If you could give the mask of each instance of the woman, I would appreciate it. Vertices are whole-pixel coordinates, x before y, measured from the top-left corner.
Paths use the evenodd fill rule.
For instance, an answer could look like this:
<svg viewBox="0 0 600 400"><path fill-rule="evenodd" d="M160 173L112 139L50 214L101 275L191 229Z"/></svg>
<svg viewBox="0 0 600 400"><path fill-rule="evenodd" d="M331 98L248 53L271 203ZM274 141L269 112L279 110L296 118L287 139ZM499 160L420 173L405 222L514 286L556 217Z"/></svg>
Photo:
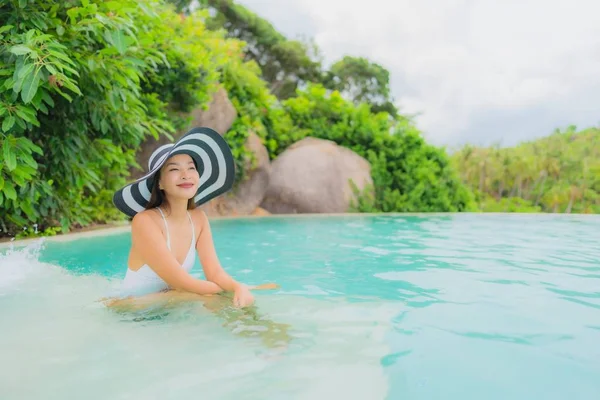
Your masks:
<svg viewBox="0 0 600 400"><path fill-rule="evenodd" d="M194 128L175 143L162 146L155 150L148 161L150 173L117 191L112 200L118 209L131 217L132 245L128 260L128 267L122 287L126 296L154 295L170 289L202 295L209 295L225 292L233 292L233 304L238 307L247 307L255 302L249 287L233 279L220 265L215 249L208 218L197 206L231 189L234 179L234 160L230 149L224 139L216 132L208 128ZM189 274L194 264L197 250L206 280L196 279Z"/></svg>

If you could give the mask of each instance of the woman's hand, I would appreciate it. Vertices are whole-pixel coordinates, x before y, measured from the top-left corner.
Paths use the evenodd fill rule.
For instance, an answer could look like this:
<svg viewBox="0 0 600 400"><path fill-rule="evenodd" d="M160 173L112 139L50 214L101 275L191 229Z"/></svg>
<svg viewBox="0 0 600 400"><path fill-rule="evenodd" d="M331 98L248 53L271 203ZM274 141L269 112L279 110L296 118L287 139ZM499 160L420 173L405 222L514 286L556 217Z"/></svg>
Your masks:
<svg viewBox="0 0 600 400"><path fill-rule="evenodd" d="M241 284L236 287L234 292L233 305L241 308L249 306L254 303L254 298L250 291L250 289L246 286Z"/></svg>

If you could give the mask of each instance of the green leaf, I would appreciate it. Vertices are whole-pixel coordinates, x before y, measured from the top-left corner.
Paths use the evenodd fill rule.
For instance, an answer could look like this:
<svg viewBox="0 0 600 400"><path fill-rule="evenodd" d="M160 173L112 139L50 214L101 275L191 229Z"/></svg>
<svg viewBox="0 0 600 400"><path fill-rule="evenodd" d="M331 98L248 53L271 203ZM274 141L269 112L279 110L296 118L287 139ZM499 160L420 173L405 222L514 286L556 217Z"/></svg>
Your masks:
<svg viewBox="0 0 600 400"><path fill-rule="evenodd" d="M11 46L10 52L16 55L22 55L30 53L33 50L28 47L24 45L16 45L12 47Z"/></svg>
<svg viewBox="0 0 600 400"><path fill-rule="evenodd" d="M21 97L24 103L27 104L32 100L36 93L39 85L41 74L39 67L34 73L27 76L24 81L21 93Z"/></svg>
<svg viewBox="0 0 600 400"><path fill-rule="evenodd" d="M19 0L19 7L21 8L25 8L28 4L28 0Z"/></svg>
<svg viewBox="0 0 600 400"><path fill-rule="evenodd" d="M3 190L4 195L5 193L6 198L13 200L16 200L17 196L17 194L13 184L11 181L6 181Z"/></svg>
<svg viewBox="0 0 600 400"><path fill-rule="evenodd" d="M37 169L38 165L37 163L31 156L27 155L23 155L20 160L31 167Z"/></svg>
<svg viewBox="0 0 600 400"><path fill-rule="evenodd" d="M25 121L20 118L16 118L15 121L18 126L22 129L24 130L27 129L27 125L26 125Z"/></svg>
<svg viewBox="0 0 600 400"><path fill-rule="evenodd" d="M79 7L73 7L67 11L67 14L71 20L71 23L75 23L76 22L75 20L77 16L79 13Z"/></svg>
<svg viewBox="0 0 600 400"><path fill-rule="evenodd" d="M0 28L0 34L1 34L13 28L15 26L11 25L6 25L1 27Z"/></svg>
<svg viewBox="0 0 600 400"><path fill-rule="evenodd" d="M29 63L24 65L18 70L17 77L19 79L23 79L24 77L32 72L35 66L35 64L31 63Z"/></svg>
<svg viewBox="0 0 600 400"><path fill-rule="evenodd" d="M56 50L49 50L49 54L68 63L72 65L76 65L75 64L68 56L61 52Z"/></svg>
<svg viewBox="0 0 600 400"><path fill-rule="evenodd" d="M107 1L105 4L105 5L109 10L114 11L119 9L122 8L122 4L117 1Z"/></svg>
<svg viewBox="0 0 600 400"><path fill-rule="evenodd" d="M38 165L29 154L27 157L23 157L23 159L28 158L29 158L29 161L26 161L26 164L22 164L19 166L19 170L22 171L25 176L29 179L31 179L31 177L37 173L37 167Z"/></svg>
<svg viewBox="0 0 600 400"><path fill-rule="evenodd" d="M54 74L54 75L58 74L58 72L54 66L50 64L45 64L45 68L47 69L50 74Z"/></svg>
<svg viewBox="0 0 600 400"><path fill-rule="evenodd" d="M34 123L35 121L35 117L33 117L29 114L25 113L21 108L16 108L15 111L16 114L22 119L30 123Z"/></svg>
<svg viewBox="0 0 600 400"><path fill-rule="evenodd" d="M27 149L40 155L43 155L43 152L41 148L29 140L24 138L20 138L24 140L19 144L24 148Z"/></svg>
<svg viewBox="0 0 600 400"><path fill-rule="evenodd" d="M15 224L20 226L24 226L26 225L28 221L20 216L19 214L13 214L9 216L9 219Z"/></svg>
<svg viewBox="0 0 600 400"><path fill-rule="evenodd" d="M19 205L22 210L26 213L30 220L35 220L33 219L37 216L36 215L35 211L32 205L29 201L25 202L21 202Z"/></svg>
<svg viewBox="0 0 600 400"><path fill-rule="evenodd" d="M36 110L39 109L39 108L42 103L43 90L38 90L31 103ZM31 107L24 107L23 110L33 116L36 114Z"/></svg>
<svg viewBox="0 0 600 400"><path fill-rule="evenodd" d="M126 38L125 33L124 35L123 31L119 30L120 31L115 31L111 32L111 41L112 43L120 54L124 54L127 49Z"/></svg>
<svg viewBox="0 0 600 400"><path fill-rule="evenodd" d="M19 168L14 170L11 176L13 182L18 186L24 186L26 182L25 180L26 176L23 171Z"/></svg>
<svg viewBox="0 0 600 400"><path fill-rule="evenodd" d="M10 115L3 121L2 128L3 132L6 132L12 128L15 122L15 118L14 115Z"/></svg>
<svg viewBox="0 0 600 400"><path fill-rule="evenodd" d="M3 152L4 160L5 164L9 171L13 171L16 167L17 166L16 155L12 150L9 138L6 138L3 143Z"/></svg>
<svg viewBox="0 0 600 400"><path fill-rule="evenodd" d="M30 43L33 38L34 33L35 35L35 31L34 29L30 29L26 34L26 42Z"/></svg>
<svg viewBox="0 0 600 400"><path fill-rule="evenodd" d="M47 104L52 107L54 107L54 102L51 96L45 91L44 91L42 96L42 100Z"/></svg>
<svg viewBox="0 0 600 400"><path fill-rule="evenodd" d="M2 191L4 187L5 182L3 177L1 173L0 174L0 191Z"/></svg>
<svg viewBox="0 0 600 400"><path fill-rule="evenodd" d="M13 88L14 84L14 80L13 77L10 77L6 79L4 83L4 87L7 89L9 89Z"/></svg>
<svg viewBox="0 0 600 400"><path fill-rule="evenodd" d="M70 81L64 81L63 84L65 88L67 88L80 95L82 95L82 93L79 88L75 85L69 80Z"/></svg>
<svg viewBox="0 0 600 400"><path fill-rule="evenodd" d="M47 115L49 110L48 109L44 103L40 103L38 107L38 110Z"/></svg>
<svg viewBox="0 0 600 400"><path fill-rule="evenodd" d="M60 36L64 36L63 35L65 31L64 27L62 25L58 25L56 29L56 33Z"/></svg>
<svg viewBox="0 0 600 400"><path fill-rule="evenodd" d="M63 97L69 101L70 102L72 102L73 98L69 95L61 90L57 88L55 90Z"/></svg>
<svg viewBox="0 0 600 400"><path fill-rule="evenodd" d="M77 76L79 76L79 72L67 65L61 65L62 69L72 73L73 74Z"/></svg>

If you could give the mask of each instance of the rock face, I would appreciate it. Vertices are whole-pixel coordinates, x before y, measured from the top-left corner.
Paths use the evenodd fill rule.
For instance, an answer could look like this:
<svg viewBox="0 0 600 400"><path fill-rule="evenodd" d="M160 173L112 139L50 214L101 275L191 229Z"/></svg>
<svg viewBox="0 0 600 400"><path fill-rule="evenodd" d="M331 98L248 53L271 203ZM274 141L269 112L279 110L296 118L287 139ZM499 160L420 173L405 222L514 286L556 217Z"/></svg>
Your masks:
<svg viewBox="0 0 600 400"><path fill-rule="evenodd" d="M264 215L265 211L256 209L262 201L267 189L271 175L271 166L267 149L256 134L251 133L248 138L245 145L254 155L255 161L248 160L244 168L246 172L245 178L235 186L233 190L201 206L208 216L225 215Z"/></svg>
<svg viewBox="0 0 600 400"><path fill-rule="evenodd" d="M230 129L237 115L237 111L229 99L225 90L221 88L214 95L208 109L204 111L200 108L193 110L190 114L192 120L189 126L185 129L173 135L175 140L180 137L192 127L203 126L213 129L223 135L226 131ZM161 145L171 142L168 138L161 136L158 141L150 136L141 144L140 149L136 155L136 161L143 169L130 170L130 178L136 179L142 176L147 172L148 160L153 151Z"/></svg>
<svg viewBox="0 0 600 400"><path fill-rule="evenodd" d="M213 98L207 110L203 110L200 108L193 110L191 113L192 120L190 124L189 128L193 127L202 126L208 127L218 132L222 135L231 128L237 116L237 112L234 106L230 100L225 89L221 88L213 96Z"/></svg>
<svg viewBox="0 0 600 400"><path fill-rule="evenodd" d="M371 170L370 164L366 160L349 149L339 146L331 141L308 137L294 144L287 149L273 161L270 182L262 203L261 207L269 212L274 214L287 213L340 213L347 212L353 199L355 199L349 180L352 180L359 190L364 190L367 185L372 185Z"/></svg>

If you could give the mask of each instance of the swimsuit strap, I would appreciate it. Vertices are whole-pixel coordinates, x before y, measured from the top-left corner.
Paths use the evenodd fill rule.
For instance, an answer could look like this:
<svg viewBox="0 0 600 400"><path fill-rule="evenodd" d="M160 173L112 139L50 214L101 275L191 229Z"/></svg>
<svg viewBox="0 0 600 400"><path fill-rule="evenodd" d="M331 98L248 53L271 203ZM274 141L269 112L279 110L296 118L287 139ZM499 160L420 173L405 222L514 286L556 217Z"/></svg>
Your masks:
<svg viewBox="0 0 600 400"><path fill-rule="evenodd" d="M187 212L188 218L189 219L192 229L192 246L195 241L195 229L193 221L189 212L189 211Z"/></svg>
<svg viewBox="0 0 600 400"><path fill-rule="evenodd" d="M168 226L167 221L165 217L163 212L160 207L157 207L162 217L165 224L166 233L167 237L167 246L169 250L171 250L170 245L170 238Z"/></svg>
<svg viewBox="0 0 600 400"><path fill-rule="evenodd" d="M196 241L196 230L194 227L194 221L193 221L189 211L188 212L188 218L190 221L191 226L192 224L192 243L190 247L193 249L195 247L194 244Z"/></svg>

